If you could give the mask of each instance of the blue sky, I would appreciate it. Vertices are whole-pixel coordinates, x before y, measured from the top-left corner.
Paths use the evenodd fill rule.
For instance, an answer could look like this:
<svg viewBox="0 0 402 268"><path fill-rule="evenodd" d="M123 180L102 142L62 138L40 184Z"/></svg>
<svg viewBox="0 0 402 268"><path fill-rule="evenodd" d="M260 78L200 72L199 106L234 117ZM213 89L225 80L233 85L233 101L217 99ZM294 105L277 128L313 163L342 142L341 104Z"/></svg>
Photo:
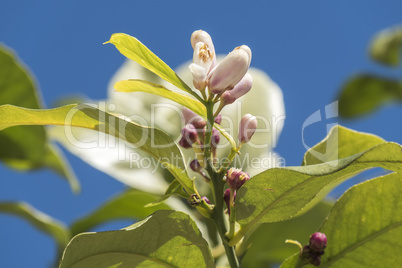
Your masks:
<svg viewBox="0 0 402 268"><path fill-rule="evenodd" d="M383 29L401 23L402 1L383 1L347 0L331 1L314 0L306 1L182 1L77 1L45 0L39 1L3 0L0 9L0 41L14 49L34 74L40 86L45 104L49 106L64 97L79 94L95 99L105 99L108 81L125 59L112 45L102 45L114 32L123 32L137 37L169 65L175 67L192 57L192 53L189 38L193 30L204 29L212 35L217 53L229 53L236 45L247 44L253 51L252 66L265 70L283 90L286 108L286 118L285 125L276 150L285 158L288 165L300 165L305 149L301 139L302 124L310 115L334 101L341 84L351 75L365 70L399 78L401 74L401 68L394 70L376 64L368 58L367 46L374 34ZM23 200L43 211L67 223L94 209L107 199L122 190L124 186L110 177L88 166L76 157L66 153L82 185L83 193L78 196L73 195L65 182L51 172L43 171L27 174L18 173L0 165L0 200ZM0 267L45 267L53 261L54 253L53 241L17 218L0 215ZM401 108L397 105L390 105L367 117L346 122L336 118L331 120L356 130L374 133L388 140L402 143L400 118ZM306 129L306 144L313 145L326 135L325 121ZM118 223L112 226L120 229L126 223Z"/></svg>

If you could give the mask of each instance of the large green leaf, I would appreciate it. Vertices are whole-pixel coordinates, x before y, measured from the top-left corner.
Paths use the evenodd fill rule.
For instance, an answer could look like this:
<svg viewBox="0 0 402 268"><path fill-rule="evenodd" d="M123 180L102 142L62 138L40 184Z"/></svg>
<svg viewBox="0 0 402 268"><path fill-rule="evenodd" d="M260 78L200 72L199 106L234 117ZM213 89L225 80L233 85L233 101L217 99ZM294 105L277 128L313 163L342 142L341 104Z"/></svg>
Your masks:
<svg viewBox="0 0 402 268"><path fill-rule="evenodd" d="M398 66L400 63L402 44L402 26L392 28L383 30L374 37L370 45L370 56L375 60L380 63L390 66Z"/></svg>
<svg viewBox="0 0 402 268"><path fill-rule="evenodd" d="M157 129L146 127L127 121L84 104L74 104L53 109L41 110L29 109L8 105L0 106L0 112L3 116L0 119L0 130L13 126L24 125L67 125L66 132L68 132L68 126L80 127L94 130L114 136L125 141L129 145L149 154L162 164L166 163L170 164L168 170L175 176L184 176L186 168L180 150L173 140L165 133Z"/></svg>
<svg viewBox="0 0 402 268"><path fill-rule="evenodd" d="M67 179L74 191L79 191L79 185L77 180L63 156L52 143L48 140L46 132L43 126L28 127L24 126L13 127L0 133L0 160L7 165L16 169L26 171L42 168L48 168L56 172ZM23 65L10 49L5 47L0 44L0 105L5 104L11 104L36 109L42 106L34 80L27 67ZM6 115L0 114L0 121Z"/></svg>
<svg viewBox="0 0 402 268"><path fill-rule="evenodd" d="M402 83L396 80L370 74L360 74L349 79L342 88L339 97L339 113L341 117L347 118L351 118L364 115L374 111L387 103L393 101L402 101Z"/></svg>
<svg viewBox="0 0 402 268"><path fill-rule="evenodd" d="M57 243L59 250L64 249L71 237L68 228L62 223L58 221L38 210L26 203L22 202L0 202L0 212L9 214L17 216L22 218L26 220L36 228L45 233L53 237Z"/></svg>
<svg viewBox="0 0 402 268"><path fill-rule="evenodd" d="M348 190L339 200L335 205L320 231L326 234L328 242L325 252L321 259L321 263L320 267L337 267L341 268L346 267L399 267L402 262L402 239L402 199L400 196L400 190L402 187L402 176L398 173L392 173L357 185ZM303 262L299 260L298 254L290 258L282 267L304 267Z"/></svg>
<svg viewBox="0 0 402 268"><path fill-rule="evenodd" d="M319 228L332 207L332 204L325 202L321 202L308 212L299 217L285 221L276 223L264 223L250 236L246 236L245 240L242 244L242 248L248 249L247 252L241 262L243 267L264 268L273 267L277 264L282 262L290 255L299 249L296 246L284 243L286 239L291 239L299 241L305 244L308 242L309 236Z"/></svg>
<svg viewBox="0 0 402 268"><path fill-rule="evenodd" d="M193 94L193 92L187 84L164 62L151 51L136 38L126 34L122 33L116 33L111 36L109 41L104 43L110 43L114 45L123 55L130 59L135 61L147 69L156 74L163 79L169 82L179 88L189 93Z"/></svg>
<svg viewBox="0 0 402 268"><path fill-rule="evenodd" d="M352 130L339 125L337 125L332 128L327 136L319 143L308 150L304 156L303 163L302 165L311 165L318 164L348 157L360 153L386 141L375 135Z"/></svg>
<svg viewBox="0 0 402 268"><path fill-rule="evenodd" d="M74 222L71 227L71 232L73 236L79 233L89 231L94 227L109 221L120 219L141 219L158 210L167 210L171 208L165 204L161 204L151 207L146 207L144 206L159 199L158 196L137 190L127 190L109 201L93 212Z"/></svg>
<svg viewBox="0 0 402 268"><path fill-rule="evenodd" d="M135 79L136 80L126 80L117 82L114 87L117 91L122 92L144 92L149 93L163 97L171 100L176 102L181 105L188 108L201 116L206 117L206 109L204 105L199 101L185 95L168 90L164 86L152 83L147 81Z"/></svg>
<svg viewBox="0 0 402 268"><path fill-rule="evenodd" d="M60 266L60 268L99 267L99 268L106 267L214 267L214 262L207 243L202 237L201 234L193 220L187 215L181 212L169 211L158 211L144 220L122 230L96 233L86 233L78 235L71 240L64 253Z"/></svg>
<svg viewBox="0 0 402 268"><path fill-rule="evenodd" d="M364 170L375 167L381 167L399 172L402 168L402 161L401 146L394 143L383 143L361 153L345 158L321 164L297 167L277 168L270 169L255 176L248 181L238 192L236 206L236 219L242 226L241 231L237 234L237 238L243 235L257 223L282 221L301 213L311 202L317 202L317 199L323 198L321 191L327 192L330 188L356 174Z"/></svg>

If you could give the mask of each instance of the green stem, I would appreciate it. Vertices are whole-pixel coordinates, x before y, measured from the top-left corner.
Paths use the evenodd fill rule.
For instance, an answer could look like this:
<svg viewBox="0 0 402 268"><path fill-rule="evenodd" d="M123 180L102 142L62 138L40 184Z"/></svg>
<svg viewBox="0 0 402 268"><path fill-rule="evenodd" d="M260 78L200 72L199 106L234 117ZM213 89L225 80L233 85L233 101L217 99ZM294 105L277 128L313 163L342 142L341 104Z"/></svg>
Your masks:
<svg viewBox="0 0 402 268"><path fill-rule="evenodd" d="M223 189L224 184L222 180L223 176L218 173L214 173L215 176L210 180L214 183L215 193L215 197L216 203L211 217L215 224L217 228L219 235L220 236L231 268L238 268L239 266L237 257L235 252L235 248L228 245L228 240L226 236L227 230L225 223L225 220L223 210L224 210L223 205L224 204L223 199Z"/></svg>
<svg viewBox="0 0 402 268"><path fill-rule="evenodd" d="M229 240L234 236L235 228L235 214L234 197L235 191L234 189L230 189L230 203L229 201L230 206L230 210L229 223L230 223L229 232L227 236L227 237Z"/></svg>
<svg viewBox="0 0 402 268"><path fill-rule="evenodd" d="M227 230L225 223L224 210L223 189L224 191L223 173L218 173L214 166L213 161L211 157L211 140L212 130L214 123L215 118L213 112L213 108L214 104L211 100L206 103L207 113L207 126L206 130L205 139L204 157L206 160L206 169L211 179L215 200L215 206L212 213L211 218L214 222L217 228L219 235L220 236L231 268L238 268L239 266L238 260L233 247L228 246L228 240L226 236Z"/></svg>

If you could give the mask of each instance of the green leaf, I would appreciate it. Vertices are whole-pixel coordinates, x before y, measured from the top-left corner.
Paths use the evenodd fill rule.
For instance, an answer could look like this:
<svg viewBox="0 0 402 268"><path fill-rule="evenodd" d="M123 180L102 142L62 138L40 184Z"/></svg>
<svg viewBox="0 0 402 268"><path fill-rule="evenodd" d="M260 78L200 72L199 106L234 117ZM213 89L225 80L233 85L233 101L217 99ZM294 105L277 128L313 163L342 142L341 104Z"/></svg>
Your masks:
<svg viewBox="0 0 402 268"><path fill-rule="evenodd" d="M400 253L402 250L402 199L400 195L400 189L402 189L402 175L397 173L394 173L359 184L353 187L346 192L335 205L328 218L320 230L327 235L328 245L322 258L322 267L398 267L402 262L402 256Z"/></svg>
<svg viewBox="0 0 402 268"><path fill-rule="evenodd" d="M71 232L73 236L79 233L91 230L91 229L100 224L110 221L120 219L141 219L158 210L167 210L171 208L168 205L162 204L149 208L144 207L146 204L157 201L158 196L137 190L127 190L107 202L90 214L74 222L71 227Z"/></svg>
<svg viewBox="0 0 402 268"><path fill-rule="evenodd" d="M305 264L305 261L301 260L299 253L296 253L287 259L281 264L280 268L298 268L303 266L303 265L307 267L316 267L310 264Z"/></svg>
<svg viewBox="0 0 402 268"><path fill-rule="evenodd" d="M371 42L369 52L372 59L378 62L386 65L395 67L399 65L400 63L402 44L402 26L398 26L393 28L383 30L376 35Z"/></svg>
<svg viewBox="0 0 402 268"><path fill-rule="evenodd" d="M135 61L147 69L156 74L163 79L169 82L175 86L191 94L194 94L190 87L164 62L151 51L136 38L126 34L122 33L116 33L111 36L109 41L104 43L110 43L114 45L120 52L122 54L128 58Z"/></svg>
<svg viewBox="0 0 402 268"><path fill-rule="evenodd" d="M0 160L7 165L12 168L24 171L28 171L43 168L49 168L62 176L68 180L72 189L77 192L79 189L79 184L63 155L49 140L44 127L40 126L31 127L19 126L4 131L0 133ZM0 105L5 104L11 104L36 109L42 106L40 99L38 95L38 90L33 77L28 69L14 54L11 50L0 44ZM2 114L1 117L6 116Z"/></svg>
<svg viewBox="0 0 402 268"><path fill-rule="evenodd" d="M29 109L8 105L0 106L0 114L4 115L0 119L0 130L13 126L24 125L63 125L67 126L66 131L69 131L68 126L80 127L95 130L104 133L109 134L126 142L130 145L148 154L163 164L169 164L168 170L176 176L183 177L186 173L186 169L180 149L168 135L157 129L141 126L137 124L123 120L113 115L109 114L87 105L83 104L76 105L74 104L53 109L41 110Z"/></svg>
<svg viewBox="0 0 402 268"><path fill-rule="evenodd" d="M263 268L270 267L275 267L275 264L283 262L289 255L299 251L299 248L294 245L284 243L286 239L291 239L296 240L304 244L308 243L309 236L319 228L332 207L332 204L325 202L321 202L311 210L301 216L286 221L275 223L267 223L261 224L256 231L255 230L251 236L246 236L241 248L248 249L247 252L241 262L243 267Z"/></svg>
<svg viewBox="0 0 402 268"><path fill-rule="evenodd" d="M62 223L47 215L28 204L23 202L0 202L0 212L9 214L14 215L26 220L36 228L41 231L53 237L55 240L60 250L64 249L71 237L68 228Z"/></svg>
<svg viewBox="0 0 402 268"><path fill-rule="evenodd" d="M360 74L349 79L342 88L339 97L339 113L342 118L351 118L365 115L376 110L382 106L392 101L402 101L402 84L396 80L369 74Z"/></svg>
<svg viewBox="0 0 402 268"><path fill-rule="evenodd" d="M311 165L318 164L348 157L360 153L386 141L376 135L359 132L337 125L332 128L327 136L319 143L308 150L304 156L302 165Z"/></svg>
<svg viewBox="0 0 402 268"><path fill-rule="evenodd" d="M402 170L402 161L401 146L394 143L382 143L364 152L345 158L321 164L297 167L277 168L270 169L255 176L251 179L238 191L236 207L236 219L243 227L237 235L237 239L244 234L257 223L282 221L301 213L309 204L323 198L320 194L321 191L327 192L332 187L341 182L362 171L375 167L380 167L392 170L398 172Z"/></svg>
<svg viewBox="0 0 402 268"><path fill-rule="evenodd" d="M321 263L320 267L332 267L336 268L351 267L399 267L402 260L400 253L402 250L402 243L400 238L402 237L402 200L400 197L400 190L402 186L402 176L398 173L393 173L370 180L354 186L347 191L338 201L334 206L327 219L319 231L325 233L328 241L325 253L321 258ZM298 256L296 255L288 259L281 267L314 267L310 265L302 265L304 261L299 261L299 265L295 265Z"/></svg>
<svg viewBox="0 0 402 268"><path fill-rule="evenodd" d="M177 103L186 107L198 114L206 118L206 108L202 103L195 99L179 93L173 92L165 88L164 86L145 81L136 79L132 80L126 80L117 82L114 87L117 91L122 92L144 92L149 93L163 97L171 100L177 102Z"/></svg>
<svg viewBox="0 0 402 268"><path fill-rule="evenodd" d="M193 220L187 215L181 212L169 211L158 211L144 220L122 230L96 233L86 233L78 235L71 240L64 253L60 266L60 268L69 267L77 268L82 267L153 267L214 267L213 259L207 243L202 237L201 234Z"/></svg>

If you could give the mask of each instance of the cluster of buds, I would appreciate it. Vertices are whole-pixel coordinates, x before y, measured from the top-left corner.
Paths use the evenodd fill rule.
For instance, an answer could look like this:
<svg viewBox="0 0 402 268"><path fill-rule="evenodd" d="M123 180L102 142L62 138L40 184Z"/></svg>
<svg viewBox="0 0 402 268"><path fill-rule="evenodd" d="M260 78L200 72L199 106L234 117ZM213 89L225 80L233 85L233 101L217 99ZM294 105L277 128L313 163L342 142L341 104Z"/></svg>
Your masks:
<svg viewBox="0 0 402 268"><path fill-rule="evenodd" d="M193 77L193 85L202 92L208 87L209 93L221 96L221 106L233 103L238 98L245 94L251 89L252 83L252 79L251 75L247 73L249 68L252 56L251 50L248 46L244 45L237 47L231 52L218 64L216 62L216 55L211 36L206 31L198 30L191 35L191 45L194 50L193 55L193 63L188 65Z"/></svg>
<svg viewBox="0 0 402 268"><path fill-rule="evenodd" d="M320 232L317 232L310 236L309 245L304 246L301 255L301 257L309 262L315 266L319 266L321 262L321 257L324 253L324 249L326 248L327 242L327 238L325 234Z"/></svg>
<svg viewBox="0 0 402 268"><path fill-rule="evenodd" d="M182 130L181 133L182 136L179 142L179 145L184 148L191 148L194 143L198 143L200 148L202 149L205 136L206 126L206 122L203 118L192 111L184 107L182 111L185 123L186 124ZM215 155L216 148L220 141L219 131L213 127L212 131L211 142L212 151ZM219 114L215 119L215 123L219 124L221 121L221 117Z"/></svg>

